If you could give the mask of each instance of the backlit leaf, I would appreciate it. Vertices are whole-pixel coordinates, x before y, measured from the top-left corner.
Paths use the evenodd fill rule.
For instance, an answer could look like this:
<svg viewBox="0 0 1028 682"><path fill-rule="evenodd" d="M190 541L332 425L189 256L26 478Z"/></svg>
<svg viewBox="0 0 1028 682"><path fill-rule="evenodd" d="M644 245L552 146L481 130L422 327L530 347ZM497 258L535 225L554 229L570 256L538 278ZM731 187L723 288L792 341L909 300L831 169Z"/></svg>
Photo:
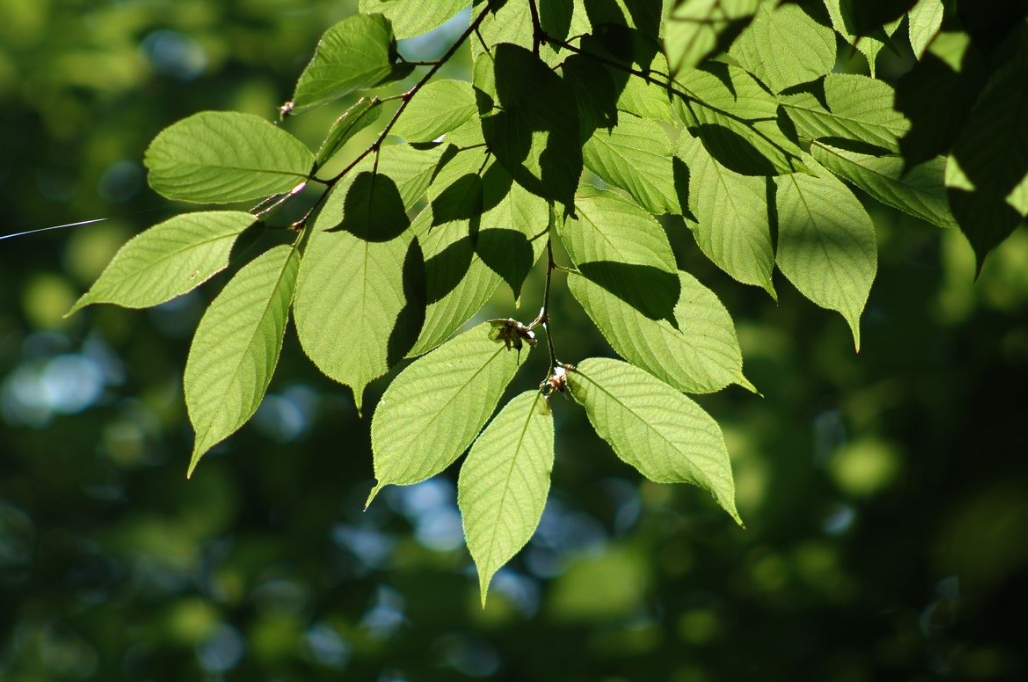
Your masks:
<svg viewBox="0 0 1028 682"><path fill-rule="evenodd" d="M950 211L943 183L945 168L945 159L940 157L912 168L904 173L904 160L899 156L874 156L836 148L821 142L813 144L810 151L816 160L836 175L849 182L879 201L940 227L956 227L956 222Z"/></svg>
<svg viewBox="0 0 1028 682"><path fill-rule="evenodd" d="M261 255L240 270L207 309L196 330L185 367L183 385L188 414L196 434L193 452L188 472L190 476L200 459L210 448L236 431L253 415L262 400L278 361L300 261L298 250L282 244Z"/></svg>
<svg viewBox="0 0 1028 682"><path fill-rule="evenodd" d="M676 3L664 26L664 49L673 74L699 65L708 56L728 49L732 42L749 23L759 5L759 0L689 0Z"/></svg>
<svg viewBox="0 0 1028 682"><path fill-rule="evenodd" d="M292 113L299 113L342 97L355 91L371 88L389 79L393 71L393 33L389 20L380 14L351 16L334 25L323 34L315 50L314 56L299 77L292 102Z"/></svg>
<svg viewBox="0 0 1028 682"><path fill-rule="evenodd" d="M429 3L422 0L360 0L359 9L362 14L384 14L391 22L396 39L403 39L422 35L441 25L469 5L468 0L433 0Z"/></svg>
<svg viewBox="0 0 1028 682"><path fill-rule="evenodd" d="M133 238L120 249L89 291L78 300L68 315L92 303L112 303L131 308L143 308L157 305L194 289L228 265L230 252L239 234L257 219L247 212L220 212L202 212L179 215L152 227Z"/></svg>
<svg viewBox="0 0 1028 682"><path fill-rule="evenodd" d="M491 324L483 323L456 337L415 361L399 374L382 396L372 420L371 434L376 484L368 498L368 504L386 484L408 485L422 481L444 470L467 449L495 409L503 393L519 366L519 353L522 360L532 348L526 345L521 351L507 348L503 342L490 339Z"/></svg>
<svg viewBox="0 0 1028 682"><path fill-rule="evenodd" d="M776 93L796 84L812 81L832 71L836 60L836 39L833 30L816 22L797 4L763 3L749 26L733 44L729 54Z"/></svg>
<svg viewBox="0 0 1028 682"><path fill-rule="evenodd" d="M682 391L690 393L706 393L715 392L733 383L754 390L742 374L742 357L731 318L714 293L689 274L678 272L680 294L674 308L674 317L677 328L665 320L650 319L616 296L579 274L569 274L568 287L614 350L625 359Z"/></svg>
<svg viewBox="0 0 1028 682"><path fill-rule="evenodd" d="M874 227L870 217L859 201L841 181L828 174L818 177L802 174L794 174L778 178L776 200L779 225L777 263L783 273L803 295L818 305L841 313L851 328L857 350L860 346L860 318L877 270L877 254Z"/></svg>
<svg viewBox="0 0 1028 682"><path fill-rule="evenodd" d="M919 59L923 56L929 45L941 28L944 14L944 6L942 0L919 0L915 6L910 9L908 17L908 29L910 42L915 54Z"/></svg>
<svg viewBox="0 0 1028 682"><path fill-rule="evenodd" d="M381 100L374 98L363 97L339 117L333 124L326 138L319 149L316 156L316 166L321 167L331 159L352 137L372 124L378 119L381 112Z"/></svg>
<svg viewBox="0 0 1028 682"><path fill-rule="evenodd" d="M471 84L465 81L442 79L431 81L413 96L409 104L402 113L391 133L403 138L412 143L429 142L457 128L477 113L474 95Z"/></svg>
<svg viewBox="0 0 1028 682"><path fill-rule="evenodd" d="M641 369L620 361L603 358L590 358L580 363L575 371L569 372L568 381L574 399L584 405L589 420L599 435L610 444L616 454L650 480L660 483L692 483L710 492L722 508L741 524L735 505L735 489L728 452L719 426L706 412L683 394Z"/></svg>
<svg viewBox="0 0 1028 682"><path fill-rule="evenodd" d="M554 430L552 414L543 395L537 389L518 395L502 409L475 441L461 469L458 481L458 497L468 548L478 570L482 603L485 604L488 588L494 574L528 542L539 523L549 490L554 456Z"/></svg>
<svg viewBox="0 0 1028 682"><path fill-rule="evenodd" d="M168 127L156 136L146 151L144 162L149 171L148 180L153 189L169 199L201 203L229 203L261 198L274 194L288 192L306 181L315 158L304 144L282 129L255 115L233 112L208 112L196 113Z"/></svg>

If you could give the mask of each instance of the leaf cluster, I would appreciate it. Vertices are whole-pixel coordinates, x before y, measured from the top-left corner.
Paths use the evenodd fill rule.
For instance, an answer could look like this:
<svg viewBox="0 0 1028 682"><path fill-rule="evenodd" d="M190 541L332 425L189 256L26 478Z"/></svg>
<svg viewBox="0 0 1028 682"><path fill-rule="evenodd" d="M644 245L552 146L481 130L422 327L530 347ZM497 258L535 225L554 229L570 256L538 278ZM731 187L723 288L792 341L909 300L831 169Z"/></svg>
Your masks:
<svg viewBox="0 0 1028 682"><path fill-rule="evenodd" d="M73 310L100 302L146 308L185 293L227 267L238 237L310 187L320 191L311 211L288 227L288 239L240 266L207 310L196 331L184 372L185 399L196 436L189 474L209 448L231 435L255 413L273 376L290 315L305 353L323 374L351 388L359 410L366 385L413 358L386 389L370 422L377 492L385 485L408 485L433 477L468 452L459 474L459 501L484 600L491 576L527 542L542 515L555 456L551 396L561 392L583 407L592 426L621 459L655 482L689 482L705 490L738 522L730 460L719 425L687 395L716 392L734 383L751 390L731 317L714 293L677 265L662 222L687 226L703 254L732 278L776 296L775 269L813 303L842 314L859 349L861 316L878 268L875 231L861 194L940 227L963 229L981 260L1028 214L1028 138L1018 116L1028 95L1028 33L1020 14L994 46L995 23L938 1L861 3L836 0L784 4L758 0L482 0L473 4L468 27L438 61L416 65L399 54L397 39L425 34L460 12L463 1L361 0L360 12L327 30L282 110L283 126L240 112L202 112L172 125L155 137L145 156L151 188L170 199L208 205L259 201L251 210L186 212L130 240ZM566 275L569 290L621 360L599 357L559 361L550 332L550 280ZM472 322L502 284L518 296L531 269L540 268L546 283L538 317ZM287 118L359 94L313 151L286 130ZM548 371L538 388L519 393L493 416L528 353L540 352L538 334L545 335ZM885 48L920 60L896 85L876 77L876 57ZM439 78L439 70L465 45L472 56L471 82ZM835 72L840 49L855 49L867 58L870 76ZM353 141L370 129L375 141L355 153ZM411 84L401 94L387 94L396 80ZM557 264L554 246L571 261Z"/></svg>

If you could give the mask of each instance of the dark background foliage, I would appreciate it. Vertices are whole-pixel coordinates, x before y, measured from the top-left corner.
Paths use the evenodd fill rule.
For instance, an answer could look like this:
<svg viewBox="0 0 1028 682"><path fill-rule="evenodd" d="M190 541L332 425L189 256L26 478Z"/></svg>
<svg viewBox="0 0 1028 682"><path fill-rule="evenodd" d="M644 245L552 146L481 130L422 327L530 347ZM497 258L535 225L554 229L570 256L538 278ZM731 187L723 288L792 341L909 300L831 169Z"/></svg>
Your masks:
<svg viewBox="0 0 1028 682"><path fill-rule="evenodd" d="M1022 227L989 260L975 285L973 254L963 238L870 204L880 244L880 271L864 319L862 351L856 356L843 320L809 304L779 279L780 302L732 282L702 258L683 225L667 225L681 265L717 291L736 318L748 374L764 397L735 388L699 400L723 425L736 470L742 531L698 489L643 483L586 428L583 411L557 399L557 460L551 501L533 543L496 578L487 609L480 609L473 567L462 542L452 476L385 492L367 512L361 510L372 481L367 418L358 418L348 392L316 373L289 332L279 372L255 421L207 457L190 482L184 476L192 439L182 404L180 377L192 329L225 276L198 292L145 313L98 306L65 320L61 317L126 238L177 211L146 188L141 153L160 128L201 109L236 109L272 118L326 26L356 10L350 3L283 0L14 2L0 4L0 189L3 234L102 216L105 222L0 242L0 678L7 680L410 680L736 680L1021 679L1028 674L1022 623L1028 603L1028 437L1023 426L1028 368L1028 236ZM558 283L552 316L561 358L571 361L606 351ZM338 111L330 107L292 121L292 130L314 145ZM506 293L490 312L533 317L541 282L529 279L517 312ZM435 41L400 44L407 56L428 58L444 49ZM386 382L372 384L365 404L371 409Z"/></svg>

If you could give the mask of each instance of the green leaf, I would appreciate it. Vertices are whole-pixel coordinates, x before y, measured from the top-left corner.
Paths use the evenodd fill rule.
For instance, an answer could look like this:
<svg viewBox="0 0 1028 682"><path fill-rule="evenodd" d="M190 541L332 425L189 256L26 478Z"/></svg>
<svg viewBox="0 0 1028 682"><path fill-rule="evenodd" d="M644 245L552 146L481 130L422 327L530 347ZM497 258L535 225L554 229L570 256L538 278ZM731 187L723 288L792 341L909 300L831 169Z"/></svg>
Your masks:
<svg viewBox="0 0 1028 682"><path fill-rule="evenodd" d="M664 25L664 49L673 74L698 66L707 56L727 50L737 36L750 22L759 5L759 0L690 0L677 3Z"/></svg>
<svg viewBox="0 0 1028 682"><path fill-rule="evenodd" d="M422 35L440 26L468 5L468 0L434 0L428 3L421 0L359 0L359 11L363 14L382 14L391 21L393 30L397 39L404 39Z"/></svg>
<svg viewBox="0 0 1028 682"><path fill-rule="evenodd" d="M714 419L686 396L642 370L620 361L602 358L589 358L568 374L568 382L574 399L584 405L589 420L599 435L610 444L617 455L647 478L658 483L691 483L709 491L723 508L742 526L735 504L735 489L728 452L720 428Z"/></svg>
<svg viewBox="0 0 1028 682"><path fill-rule="evenodd" d="M156 191L169 199L201 203L229 203L262 198L273 194L289 192L306 182L313 163L313 156L304 144L282 129L255 115L232 112L208 112L196 113L166 128L155 137L146 151L144 162L149 171L149 184Z"/></svg>
<svg viewBox="0 0 1028 682"><path fill-rule="evenodd" d="M192 474L202 456L214 445L231 435L253 415L262 400L278 361L300 261L298 250L282 244L266 252L242 268L209 306L198 326L191 345L184 373L184 394L189 417L196 434L188 475Z"/></svg>
<svg viewBox="0 0 1028 682"><path fill-rule="evenodd" d="M344 230L363 240L378 242L384 242L393 240L406 230L410 225L403 199L395 182L390 176L383 173L362 171L347 185L342 220L337 227L332 227L331 231Z"/></svg>
<svg viewBox="0 0 1028 682"><path fill-rule="evenodd" d="M848 15L849 7L844 8L845 0L825 0L825 5L829 14L833 28L842 36L845 41L863 54L868 62L871 77L876 77L876 59L881 50L887 43L891 43L890 37L900 25L901 19L897 19L892 23L876 27L867 35L858 35L851 31ZM895 45L891 45L893 51L898 51Z"/></svg>
<svg viewBox="0 0 1028 682"><path fill-rule="evenodd" d="M417 92L399 118L391 133L403 138L412 143L425 143L430 142L455 129L473 117L477 112L474 94L471 84L465 81L443 79L430 82Z"/></svg>
<svg viewBox="0 0 1028 682"><path fill-rule="evenodd" d="M810 140L842 138L896 152L899 148L898 141L911 126L905 116L894 109L896 91L886 82L855 74L831 74L824 80L824 94L827 110L813 93L805 92L785 96L782 100L783 107L795 125L801 137Z"/></svg>
<svg viewBox="0 0 1028 682"><path fill-rule="evenodd" d="M292 102L292 113L299 113L324 104L356 91L374 87L388 80L393 73L394 37L389 20L381 14L351 16L330 27L320 39L312 59L298 79Z"/></svg>
<svg viewBox="0 0 1028 682"><path fill-rule="evenodd" d="M546 400L538 389L519 394L505 406L475 441L461 469L458 481L458 504L461 511L468 548L478 570L482 604L485 605L489 585L494 574L529 541L541 518L549 489L554 457L554 429L552 415Z"/></svg>
<svg viewBox="0 0 1028 682"><path fill-rule="evenodd" d="M88 292L81 297L69 311L68 316L87 305L97 303L112 303L130 308L144 308L157 305L194 289L228 266L231 249L240 233L257 220L249 212L220 212L202 212L180 215L154 226L133 238L120 249Z"/></svg>
<svg viewBox="0 0 1028 682"><path fill-rule="evenodd" d="M819 177L802 174L779 177L776 198L779 229L777 257L778 267L801 293L819 306L840 312L851 328L857 351L860 346L859 321L877 270L877 255L874 227L870 217L855 196L841 181L830 175Z"/></svg>
<svg viewBox="0 0 1028 682"><path fill-rule="evenodd" d="M784 4L776 7L771 3L763 3L749 26L731 47L730 54L739 64L777 92L797 84L812 81L832 71L836 60L836 39L833 29L818 24L797 4Z"/></svg>
<svg viewBox="0 0 1028 682"><path fill-rule="evenodd" d="M355 135L377 121L381 113L381 100L375 97L362 97L334 122L326 138L319 149L316 156L315 167L319 168L329 161Z"/></svg>
<svg viewBox="0 0 1028 682"><path fill-rule="evenodd" d="M778 125L778 101L763 89L747 72L737 67L715 62L709 62L702 67L680 75L679 82L683 92L689 93L689 98L676 97L673 103L675 111L693 136L699 137L711 155L728 168L745 175L773 175L805 170L801 157L802 152Z"/></svg>
<svg viewBox="0 0 1028 682"><path fill-rule="evenodd" d="M944 14L944 6L942 0L919 0L915 6L909 11L908 20L908 30L910 43L918 60L923 57L929 45L941 28Z"/></svg>
<svg viewBox="0 0 1028 682"><path fill-rule="evenodd" d="M714 293L689 274L679 271L679 295L673 313L677 328L665 320L650 319L616 296L579 274L569 274L568 287L613 349L631 363L646 370L679 390L690 393L710 393L718 391L732 383L754 390L742 373L742 356L731 317Z"/></svg>
<svg viewBox="0 0 1028 682"><path fill-rule="evenodd" d="M618 125L611 130L597 129L582 148L584 165L609 184L625 189L644 208L651 213L660 214L668 213L679 214L681 210L675 187L670 142L666 133L659 123L628 115L620 117Z"/></svg>
<svg viewBox="0 0 1028 682"><path fill-rule="evenodd" d="M699 141L687 135L680 135L677 154L688 167L689 208L696 222L690 222L696 243L708 258L737 281L762 287L776 299L772 278L774 258L768 215L766 179L738 174L722 166L712 158Z"/></svg>
<svg viewBox="0 0 1028 682"><path fill-rule="evenodd" d="M602 261L647 266L670 273L675 273L677 268L673 252L662 227L648 212L608 190L593 190L584 188L576 204L578 220L570 219L558 225L559 235L573 262L580 267L585 263Z"/></svg>
<svg viewBox="0 0 1028 682"><path fill-rule="evenodd" d="M485 424L519 366L519 353L531 351L529 346L519 351L507 348L503 342L490 339L491 324L483 323L449 341L425 356L416 360L398 375L383 395L372 420L371 433L376 485L369 496L368 504L386 484L408 485L422 481L444 470L468 447Z"/></svg>
<svg viewBox="0 0 1028 682"><path fill-rule="evenodd" d="M849 33L859 36L865 36L881 29L883 25L900 19L918 0L839 0L846 27Z"/></svg>
<svg viewBox="0 0 1028 682"><path fill-rule="evenodd" d="M955 141L947 163L945 178L950 207L962 230L974 248L979 273L989 251L1006 239L1028 214L1028 200L1025 189L1028 178L1028 129L1025 125L1025 113L1028 109L1028 47L1022 44L1020 53L991 77L974 108L966 125Z"/></svg>
<svg viewBox="0 0 1028 682"><path fill-rule="evenodd" d="M572 206L582 169L582 155L579 138L577 105L571 88L531 51L505 42L495 47L495 79L499 109L483 110L480 102L483 131L488 147L516 182L537 196L558 201L567 206Z"/></svg>
<svg viewBox="0 0 1028 682"><path fill-rule="evenodd" d="M407 353L420 330L424 312L424 264L419 244L406 232L387 240L369 241L346 231L329 232L325 229L334 223L348 194L346 185L339 185L326 202L304 253L298 280L294 313L298 336L305 353L326 376L352 388L357 409L361 410L363 391L366 385L383 374Z"/></svg>
<svg viewBox="0 0 1028 682"><path fill-rule="evenodd" d="M877 200L940 227L947 228L956 226L956 222L950 211L943 183L946 161L942 156L903 172L904 162L902 158L894 156L872 156L833 147L824 143L815 143L811 148L812 156L826 168L836 175L862 190Z"/></svg>

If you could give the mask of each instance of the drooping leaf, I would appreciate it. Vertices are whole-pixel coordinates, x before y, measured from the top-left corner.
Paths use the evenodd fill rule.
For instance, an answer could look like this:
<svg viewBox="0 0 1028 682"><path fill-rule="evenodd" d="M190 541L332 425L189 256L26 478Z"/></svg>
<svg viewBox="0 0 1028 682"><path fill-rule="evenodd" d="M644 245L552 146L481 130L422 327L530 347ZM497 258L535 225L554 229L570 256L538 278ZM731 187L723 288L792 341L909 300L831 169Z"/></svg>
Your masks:
<svg viewBox="0 0 1028 682"><path fill-rule="evenodd" d="M950 207L962 230L974 247L979 272L989 251L1003 241L1028 215L1028 128L1025 124L1025 113L1028 109L1028 47L1022 45L1021 52L992 76L975 106L965 127L955 141L947 163L945 179Z"/></svg>
<svg viewBox="0 0 1028 682"><path fill-rule="evenodd" d="M710 55L726 50L749 23L760 4L759 0L690 0L676 3L664 26L664 49L673 74L695 67Z"/></svg>
<svg viewBox="0 0 1028 682"><path fill-rule="evenodd" d="M582 158L579 136L577 105L572 91L550 68L530 51L515 45L504 43L494 47L495 79L499 109L484 111L480 103L483 131L488 147L516 182L538 196L560 202L566 206L572 206L582 169Z"/></svg>
<svg viewBox="0 0 1028 682"><path fill-rule="evenodd" d="M908 20L908 30L910 42L915 54L919 59L923 57L929 45L941 28L944 15L944 5L942 0L918 0L917 4L909 11Z"/></svg>
<svg viewBox="0 0 1028 682"><path fill-rule="evenodd" d="M876 27L865 35L858 35L852 32L849 20L844 11L844 0L824 0L833 27L843 38L846 42L864 55L868 62L871 77L876 77L876 64L877 56L887 43L891 43L891 37L899 26L902 18L897 18L892 22ZM897 51L897 47L892 45L893 52Z"/></svg>
<svg viewBox="0 0 1028 682"><path fill-rule="evenodd" d="M188 474L192 473L202 456L214 445L231 435L253 415L261 402L275 369L281 349L300 260L298 250L282 244L261 255L240 270L207 309L196 330L185 367L183 385L186 405L196 436Z"/></svg>
<svg viewBox="0 0 1028 682"><path fill-rule="evenodd" d="M909 130L909 121L894 109L896 91L886 82L855 74L831 74L824 79L824 95L828 108L824 107L815 95L810 92L797 93L783 97L782 104L801 137L810 140L841 138L895 152L899 149L899 139Z"/></svg>
<svg viewBox="0 0 1028 682"><path fill-rule="evenodd" d="M558 225L559 235L573 262L580 267L585 263L602 261L647 266L673 274L677 271L674 255L663 228L650 214L635 204L608 190L588 190L584 188L576 203L578 220L570 219Z"/></svg>
<svg viewBox="0 0 1028 682"><path fill-rule="evenodd" d="M154 138L146 152L144 162L149 171L148 180L153 189L169 199L200 203L229 203L250 200L290 191L307 180L314 158L305 145L293 136L258 116L235 112L217 112L207 111L192 115L166 128Z"/></svg>
<svg viewBox="0 0 1028 682"><path fill-rule="evenodd" d="M679 75L680 90L689 96L676 96L673 103L675 111L692 135L700 138L710 154L726 167L745 175L773 175L805 170L801 158L802 150L782 131L777 119L778 101L768 93L744 69L716 62L708 62L704 66Z"/></svg>
<svg viewBox="0 0 1028 682"><path fill-rule="evenodd" d="M774 257L768 215L766 179L741 175L722 166L710 156L699 141L684 134L679 137L679 147L676 153L685 163L688 169L689 210L695 218L695 223L691 225L696 243L707 257L719 267L739 282L763 287L772 297L776 297L772 279Z"/></svg>
<svg viewBox="0 0 1028 682"><path fill-rule="evenodd" d="M710 492L725 511L741 525L735 505L735 489L728 452L719 426L713 418L687 397L645 371L623 362L604 358L590 358L578 364L577 370L569 372L568 382L574 399L584 405L589 420L599 435L610 444L616 454L650 480L661 483L692 483Z"/></svg>
<svg viewBox="0 0 1028 682"><path fill-rule="evenodd" d="M802 174L794 174L778 178L776 198L779 229L778 236L777 263L783 273L803 295L818 305L841 313L851 328L857 351L860 346L860 318L877 270L877 254L874 227L870 217L859 201L841 181L828 174L818 177Z"/></svg>
<svg viewBox="0 0 1028 682"><path fill-rule="evenodd" d="M833 30L818 23L796 4L783 4L763 3L750 24L733 44L729 53L741 66L756 76L776 93L794 85L812 81L832 71L836 60L836 39Z"/></svg>
<svg viewBox="0 0 1028 682"><path fill-rule="evenodd" d="M248 212L201 212L179 215L152 227L133 238L120 249L88 292L81 297L69 311L68 316L87 305L97 303L111 303L130 308L144 308L160 304L194 289L227 266L231 249L240 233L255 222L255 217Z"/></svg>
<svg viewBox="0 0 1028 682"><path fill-rule="evenodd" d="M379 118L381 111L381 100L373 97L362 97L335 121L317 153L315 165L319 168L329 161L352 137L374 123Z"/></svg>
<svg viewBox="0 0 1028 682"><path fill-rule="evenodd" d="M677 214L681 212L675 188L670 142L665 131L656 121L640 119L630 115L619 116L618 125L611 130L597 129L582 149L585 166L598 175L606 182L627 191L647 211L657 214L672 213Z"/></svg>
<svg viewBox="0 0 1028 682"><path fill-rule="evenodd" d="M360 0L359 9L362 14L382 14L391 21L394 34L397 39L404 39L422 35L440 26L468 5L468 0L434 0L428 3L421 0Z"/></svg>
<svg viewBox="0 0 1028 682"><path fill-rule="evenodd" d="M877 200L940 227L956 227L956 222L950 211L943 183L945 168L945 159L940 157L914 167L903 173L904 160L895 156L874 156L841 149L820 142L812 145L811 152L814 158L831 172L864 191Z"/></svg>
<svg viewBox="0 0 1028 682"><path fill-rule="evenodd" d="M403 112L391 132L413 143L423 143L430 142L455 129L476 115L476 102L471 84L465 81L442 79L430 82L414 95L409 104Z"/></svg>
<svg viewBox="0 0 1028 682"><path fill-rule="evenodd" d="M731 318L714 293L689 274L678 272L680 294L674 308L674 317L677 327L664 320L651 319L583 275L571 274L568 279L569 289L614 350L631 363L646 370L679 390L689 393L709 393L718 391L732 383L754 390L742 373L742 357Z"/></svg>
<svg viewBox="0 0 1028 682"><path fill-rule="evenodd" d="M518 368L519 358L531 351L530 346L518 351L507 348L503 342L492 340L489 335L492 325L483 323L452 339L428 354L416 360L399 374L383 395L372 420L371 433L376 485L369 496L368 504L386 484L408 485L422 481L444 470L470 445L495 409L501 396Z"/></svg>
<svg viewBox="0 0 1028 682"><path fill-rule="evenodd" d="M312 59L298 79L292 102L292 113L299 113L324 104L356 91L371 88L389 79L393 72L394 37L390 21L381 14L351 16L330 27L320 39Z"/></svg>
<svg viewBox="0 0 1028 682"><path fill-rule="evenodd" d="M549 490L554 456L554 431L552 414L541 391L533 390L518 395L502 409L475 441L461 469L458 481L458 497L468 548L478 570L482 603L485 604L488 588L494 574L528 542L539 523Z"/></svg>

